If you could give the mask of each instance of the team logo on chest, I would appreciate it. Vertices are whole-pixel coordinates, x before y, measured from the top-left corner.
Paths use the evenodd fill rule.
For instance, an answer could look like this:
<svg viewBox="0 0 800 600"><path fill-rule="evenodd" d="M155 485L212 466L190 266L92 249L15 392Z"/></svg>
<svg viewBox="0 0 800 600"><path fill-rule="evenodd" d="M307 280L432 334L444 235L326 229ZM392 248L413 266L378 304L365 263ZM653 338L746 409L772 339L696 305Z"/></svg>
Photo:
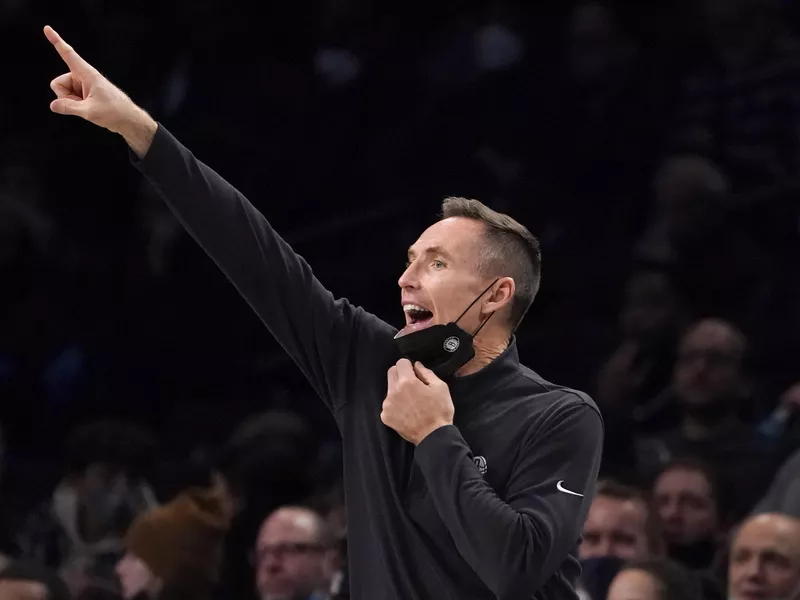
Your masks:
<svg viewBox="0 0 800 600"><path fill-rule="evenodd" d="M473 461L477 467L481 475L484 476L488 470L488 466L485 457L481 456L474 456Z"/></svg>

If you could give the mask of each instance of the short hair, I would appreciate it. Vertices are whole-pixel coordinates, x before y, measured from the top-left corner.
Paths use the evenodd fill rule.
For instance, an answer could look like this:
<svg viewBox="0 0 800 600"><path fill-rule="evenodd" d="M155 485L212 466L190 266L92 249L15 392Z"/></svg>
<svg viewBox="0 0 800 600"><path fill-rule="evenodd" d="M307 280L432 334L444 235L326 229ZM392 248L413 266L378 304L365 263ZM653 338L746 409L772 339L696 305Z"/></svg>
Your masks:
<svg viewBox="0 0 800 600"><path fill-rule="evenodd" d="M539 289L541 277L541 252L539 242L526 227L507 215L497 212L477 200L460 197L447 197L442 204L442 219L461 217L481 222L485 225L484 246L477 267L480 273L488 277L508 276L514 279L516 289L510 303L510 312L508 320L512 331L518 327L532 304Z"/></svg>
<svg viewBox="0 0 800 600"><path fill-rule="evenodd" d="M340 541L321 513L309 504L298 503L296 504L288 504L282 505L272 510L262 522L262 526L265 523L276 514L284 511L306 513L311 517L314 523L315 535L318 544L327 549L335 549Z"/></svg>
<svg viewBox="0 0 800 600"><path fill-rule="evenodd" d="M700 577L676 562L666 559L651 559L642 561L634 561L625 565L620 571L641 570L655 579L658 583L659 600L703 600L703 587Z"/></svg>
<svg viewBox="0 0 800 600"><path fill-rule="evenodd" d="M666 463L658 472L653 481L654 484L662 475L668 472L676 470L683 470L701 474L708 481L711 492L712 499L715 503L719 511L722 512L720 503L725 495L720 477L714 467L709 463L700 458L693 456L679 456Z"/></svg>
<svg viewBox="0 0 800 600"><path fill-rule="evenodd" d="M651 555L656 556L662 556L665 550L663 537L659 520L648 495L644 490L630 485L624 484L612 479L605 479L598 482L596 488L595 497L604 497L622 501L637 501L642 503L646 509L645 526L645 533Z"/></svg>

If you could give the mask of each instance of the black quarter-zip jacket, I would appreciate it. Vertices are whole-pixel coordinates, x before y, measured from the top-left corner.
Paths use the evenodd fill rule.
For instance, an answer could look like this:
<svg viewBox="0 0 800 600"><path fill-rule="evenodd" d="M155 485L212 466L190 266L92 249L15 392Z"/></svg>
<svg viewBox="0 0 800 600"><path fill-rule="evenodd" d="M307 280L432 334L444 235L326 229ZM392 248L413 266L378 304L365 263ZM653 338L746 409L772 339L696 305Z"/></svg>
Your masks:
<svg viewBox="0 0 800 600"><path fill-rule="evenodd" d="M604 429L597 407L586 394L549 383L520 363L514 339L503 354L479 372L447 382L455 407L454 424L436 430L415 447L380 422L381 406L387 392L387 370L400 358L393 340L396 329L345 299L337 299L321 285L306 262L294 252L247 199L160 126L144 159L133 161L185 227L230 280L301 370L335 417L343 442L351 595L356 600L572 599L580 570L576 552L599 470Z"/></svg>

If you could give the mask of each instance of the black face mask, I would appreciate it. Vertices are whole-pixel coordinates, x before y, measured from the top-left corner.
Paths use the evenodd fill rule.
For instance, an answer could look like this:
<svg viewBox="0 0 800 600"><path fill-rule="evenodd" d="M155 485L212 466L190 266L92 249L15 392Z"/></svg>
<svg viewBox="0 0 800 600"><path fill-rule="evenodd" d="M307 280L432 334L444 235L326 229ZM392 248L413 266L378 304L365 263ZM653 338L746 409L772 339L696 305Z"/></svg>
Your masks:
<svg viewBox="0 0 800 600"><path fill-rule="evenodd" d="M611 556L605 556L581 560L581 564L582 572L580 580L584 588L592 600L602 600L607 597L607 593L611 583L622 567L624 563L622 559Z"/></svg>
<svg viewBox="0 0 800 600"><path fill-rule="evenodd" d="M439 324L428 327L419 331L395 338L395 342L402 356L413 363L418 361L442 379L448 378L475 356L473 342L474 338L488 321L491 315L471 334L459 327L457 323L469 310L499 279L497 279L482 292L464 311L455 321L445 325Z"/></svg>
<svg viewBox="0 0 800 600"><path fill-rule="evenodd" d="M714 539L709 538L689 544L669 544L669 557L691 569L697 569L699 570L709 568L717 554L719 547Z"/></svg>

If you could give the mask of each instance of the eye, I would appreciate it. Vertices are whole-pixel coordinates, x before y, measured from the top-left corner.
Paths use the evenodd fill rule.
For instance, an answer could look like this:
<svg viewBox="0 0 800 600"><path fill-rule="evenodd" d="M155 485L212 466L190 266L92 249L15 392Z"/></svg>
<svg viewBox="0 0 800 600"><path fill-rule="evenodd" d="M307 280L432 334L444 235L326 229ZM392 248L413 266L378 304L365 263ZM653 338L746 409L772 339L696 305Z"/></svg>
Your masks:
<svg viewBox="0 0 800 600"><path fill-rule="evenodd" d="M440 269L445 268L446 264L442 261L437 259L432 262L432 266L436 269Z"/></svg>

